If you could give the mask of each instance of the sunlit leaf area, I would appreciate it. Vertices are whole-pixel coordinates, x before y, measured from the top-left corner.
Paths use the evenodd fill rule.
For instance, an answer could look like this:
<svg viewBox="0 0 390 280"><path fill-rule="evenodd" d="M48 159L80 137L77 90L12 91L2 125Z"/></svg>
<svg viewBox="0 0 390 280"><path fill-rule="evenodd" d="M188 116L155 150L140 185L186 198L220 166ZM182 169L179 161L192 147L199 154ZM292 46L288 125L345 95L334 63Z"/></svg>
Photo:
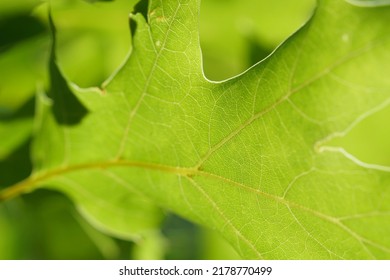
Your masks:
<svg viewBox="0 0 390 280"><path fill-rule="evenodd" d="M0 259L390 259L390 65L390 8L387 1L295 0L148 0L0 0Z"/></svg>

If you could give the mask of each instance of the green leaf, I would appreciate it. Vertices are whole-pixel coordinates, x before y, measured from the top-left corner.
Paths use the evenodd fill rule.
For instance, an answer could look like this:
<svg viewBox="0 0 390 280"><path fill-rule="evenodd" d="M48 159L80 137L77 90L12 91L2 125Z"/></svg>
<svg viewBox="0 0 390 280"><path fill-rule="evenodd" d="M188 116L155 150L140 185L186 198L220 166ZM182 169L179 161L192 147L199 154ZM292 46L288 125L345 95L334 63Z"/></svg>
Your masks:
<svg viewBox="0 0 390 280"><path fill-rule="evenodd" d="M348 2L354 5L365 7L372 7L383 6L390 5L390 1L388 0L345 0Z"/></svg>
<svg viewBox="0 0 390 280"><path fill-rule="evenodd" d="M213 80L222 80L240 73L255 63L264 58L272 52L272 50L293 33L309 18L315 5L315 0L309 0L290 1L276 0L272 1L262 0L247 0L243 1L235 0L224 1L222 6L220 0L201 1L200 26L200 40L203 56L203 67L206 77ZM219 15L216 20L215 14Z"/></svg>
<svg viewBox="0 0 390 280"><path fill-rule="evenodd" d="M365 9L340 1L319 1L317 9L310 21L266 59L239 76L218 83L207 80L203 75L198 30L199 1L180 0L150 1L146 18L140 13L131 16L131 25L134 32L132 53L121 69L100 88L81 89L70 83L61 86L52 76L52 92L69 87L86 113L73 122L60 122L56 116L55 98L39 95L33 149L34 173L25 181L10 187L0 195L2 199L41 187L56 188L72 197L89 221L108 232L131 238L158 225L158 205L220 232L244 258L291 259L390 259L390 168L363 163L342 149L326 144L332 139L348 131L366 117L386 107L390 102L390 82L386 75L390 70L390 38L387 26L390 10L386 7ZM72 109L63 107L63 116L72 116Z"/></svg>

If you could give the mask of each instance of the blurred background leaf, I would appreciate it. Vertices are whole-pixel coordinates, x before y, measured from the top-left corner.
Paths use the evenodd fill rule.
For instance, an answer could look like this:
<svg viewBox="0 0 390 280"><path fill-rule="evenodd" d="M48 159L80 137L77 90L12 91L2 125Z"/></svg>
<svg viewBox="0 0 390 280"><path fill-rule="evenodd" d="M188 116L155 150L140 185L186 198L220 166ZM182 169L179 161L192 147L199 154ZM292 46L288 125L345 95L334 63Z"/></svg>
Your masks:
<svg viewBox="0 0 390 280"><path fill-rule="evenodd" d="M233 76L239 74L271 53L273 49L293 33L306 22L312 13L315 5L315 0L284 1L280 0L273 1L257 0L247 0L243 1L233 0L204 0L201 5L200 26L201 43L204 57L204 71L206 76L212 80L222 80Z"/></svg>
<svg viewBox="0 0 390 280"><path fill-rule="evenodd" d="M145 233L141 239L134 242L119 240L103 234L84 221L70 200L56 192L40 190L34 193L0 204L0 259L216 259L238 259L239 257L229 245L211 230L199 227L167 212L161 229ZM34 97L37 89L48 88L48 64L50 41L48 22L48 5L46 1L32 0L0 0L0 188L27 177L31 170L29 146L33 131ZM212 80L223 80L238 74L270 54L272 50L300 27L311 15L315 5L315 0L282 1L250 0L202 0L200 31L205 75ZM99 86L120 66L128 54L131 44L128 15L138 1L134 0L52 0L51 7L58 33L57 42L58 63L67 78L82 87ZM332 140L331 145L340 145L363 161L390 166L390 131L389 126L390 106L363 120L344 137Z"/></svg>

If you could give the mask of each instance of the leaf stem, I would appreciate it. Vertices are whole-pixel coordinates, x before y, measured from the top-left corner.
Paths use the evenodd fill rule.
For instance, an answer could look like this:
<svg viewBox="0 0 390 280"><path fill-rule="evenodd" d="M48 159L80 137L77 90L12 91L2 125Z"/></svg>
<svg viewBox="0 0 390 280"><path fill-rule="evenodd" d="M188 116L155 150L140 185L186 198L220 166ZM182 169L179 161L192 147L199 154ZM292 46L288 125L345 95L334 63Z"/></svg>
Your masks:
<svg viewBox="0 0 390 280"><path fill-rule="evenodd" d="M190 177L196 174L198 170L194 168L177 167L152 163L122 160L112 160L112 161L89 163L67 166L58 168L38 174L32 175L24 180L8 187L0 191L0 202L3 201L8 200L23 194L34 190L39 184L55 177L63 175L67 173L78 171L94 169L103 169L117 167L130 167L141 168L169 173L181 176L186 176Z"/></svg>
<svg viewBox="0 0 390 280"><path fill-rule="evenodd" d="M0 191L0 202L4 201L9 200L29 191L31 191L36 184L37 182L31 177L28 178L15 184Z"/></svg>

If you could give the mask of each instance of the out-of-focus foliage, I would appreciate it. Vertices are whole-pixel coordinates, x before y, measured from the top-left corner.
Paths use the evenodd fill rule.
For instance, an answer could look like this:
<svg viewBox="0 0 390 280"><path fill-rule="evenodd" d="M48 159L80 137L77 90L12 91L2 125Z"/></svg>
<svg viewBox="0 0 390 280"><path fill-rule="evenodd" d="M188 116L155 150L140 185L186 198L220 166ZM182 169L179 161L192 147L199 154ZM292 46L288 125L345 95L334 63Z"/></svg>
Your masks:
<svg viewBox="0 0 390 280"><path fill-rule="evenodd" d="M312 14L315 4L315 0L284 1L279 0L275 1L253 0L240 1L234 0L205 0L201 2L200 25L200 29L201 41L204 59L204 70L207 77L213 80L221 80L239 74L271 53L277 45L278 45L298 29Z"/></svg>

